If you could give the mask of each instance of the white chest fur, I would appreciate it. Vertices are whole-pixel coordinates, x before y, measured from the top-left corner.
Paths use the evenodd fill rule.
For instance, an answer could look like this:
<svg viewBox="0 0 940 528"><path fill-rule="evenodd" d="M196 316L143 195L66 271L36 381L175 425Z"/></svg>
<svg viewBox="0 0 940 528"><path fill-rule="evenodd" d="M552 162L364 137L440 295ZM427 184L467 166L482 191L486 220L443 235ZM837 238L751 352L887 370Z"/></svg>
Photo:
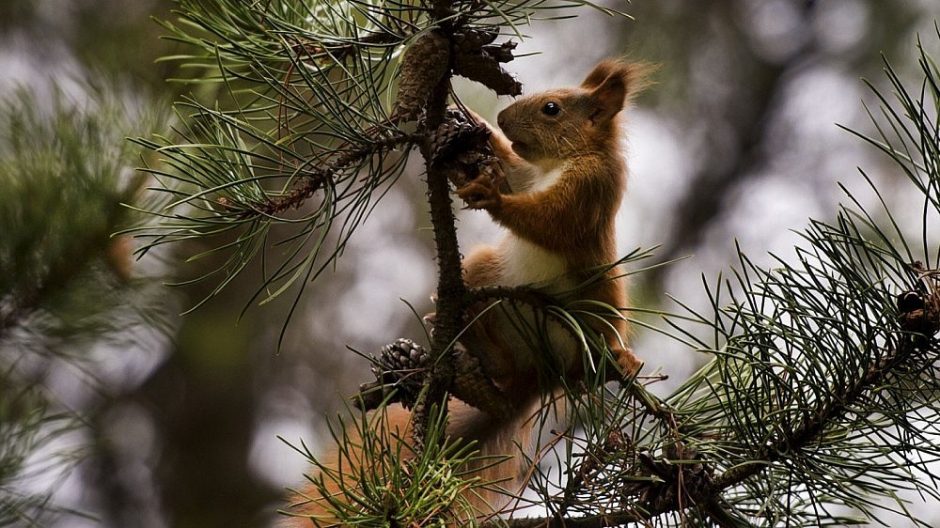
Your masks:
<svg viewBox="0 0 940 528"><path fill-rule="evenodd" d="M567 263L563 257L540 246L509 232L502 241L500 248L503 264L503 274L500 282L500 286L513 286L532 285L549 282L554 282L567 271ZM515 193L535 193L546 190L558 182L565 168L564 164L544 172L533 165L517 182L510 179L510 185ZM553 287L561 287L561 284L552 284Z"/></svg>
<svg viewBox="0 0 940 528"><path fill-rule="evenodd" d="M565 273L567 268L565 259L561 256L526 240L520 238L510 233L504 238L500 247L503 259L503 273L500 286L520 286L552 281Z"/></svg>
<svg viewBox="0 0 940 528"><path fill-rule="evenodd" d="M529 193L542 191L548 189L559 180L565 169L566 164L562 164L550 170L543 170L533 165L528 167L528 170L520 170L507 174L508 183L513 193Z"/></svg>

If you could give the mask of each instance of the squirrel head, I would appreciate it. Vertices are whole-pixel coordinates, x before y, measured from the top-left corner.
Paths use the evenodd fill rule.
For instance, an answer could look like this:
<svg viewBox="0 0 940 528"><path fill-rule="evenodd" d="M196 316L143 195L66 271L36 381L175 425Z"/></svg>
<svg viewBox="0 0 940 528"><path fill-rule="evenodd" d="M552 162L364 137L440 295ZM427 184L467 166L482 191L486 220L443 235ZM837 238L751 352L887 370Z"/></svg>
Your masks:
<svg viewBox="0 0 940 528"><path fill-rule="evenodd" d="M618 137L617 116L630 100L644 86L644 74L647 69L644 65L627 63L617 60L605 60L598 64L578 87L556 89L525 96L499 113L497 121L500 128L511 142L513 150L526 161L541 165L555 165L560 161L581 153L602 151L616 147Z"/></svg>

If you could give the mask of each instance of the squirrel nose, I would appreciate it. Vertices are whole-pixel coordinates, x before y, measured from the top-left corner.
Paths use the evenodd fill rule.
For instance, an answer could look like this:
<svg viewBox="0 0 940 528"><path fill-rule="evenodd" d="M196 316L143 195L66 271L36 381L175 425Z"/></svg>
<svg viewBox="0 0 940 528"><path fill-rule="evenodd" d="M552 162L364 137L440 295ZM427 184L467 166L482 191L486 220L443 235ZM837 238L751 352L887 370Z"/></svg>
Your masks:
<svg viewBox="0 0 940 528"><path fill-rule="evenodd" d="M500 129L504 128L505 122L505 116L504 118L505 111L501 111L497 116L497 123Z"/></svg>

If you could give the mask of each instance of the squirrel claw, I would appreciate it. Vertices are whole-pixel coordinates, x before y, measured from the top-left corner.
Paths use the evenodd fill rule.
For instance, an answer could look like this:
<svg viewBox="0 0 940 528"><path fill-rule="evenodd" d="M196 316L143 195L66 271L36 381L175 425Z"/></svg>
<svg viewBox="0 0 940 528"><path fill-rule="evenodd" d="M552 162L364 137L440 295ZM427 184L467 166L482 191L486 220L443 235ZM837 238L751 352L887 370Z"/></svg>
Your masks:
<svg viewBox="0 0 940 528"><path fill-rule="evenodd" d="M492 209L498 207L501 202L499 191L494 182L490 176L482 175L480 177L458 189L457 194L466 202L468 207L472 209Z"/></svg>

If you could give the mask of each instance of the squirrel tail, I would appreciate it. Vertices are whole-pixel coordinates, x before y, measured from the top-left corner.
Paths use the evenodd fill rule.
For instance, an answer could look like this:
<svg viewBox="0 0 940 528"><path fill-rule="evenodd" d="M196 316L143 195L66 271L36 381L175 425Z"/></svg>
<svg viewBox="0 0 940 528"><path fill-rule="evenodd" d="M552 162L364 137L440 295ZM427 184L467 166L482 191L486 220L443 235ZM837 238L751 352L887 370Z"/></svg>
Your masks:
<svg viewBox="0 0 940 528"><path fill-rule="evenodd" d="M501 511L508 506L514 496L520 493L524 485L522 455L517 451L530 445L533 427L528 412L520 412L515 416L498 420L458 400L452 399L448 405L449 419L447 433L449 437L476 441L480 459L474 466L467 468L467 478L479 477L482 482L497 483L473 489L465 498L473 507L478 517L491 515ZM278 528L295 528L315 526L340 526L339 521L331 516L329 500L342 500L342 488L354 487L355 478L365 461L359 452L354 452L353 447L362 445L360 432L354 427L347 430L349 450L333 450L322 458L322 466L332 474L323 479L326 496L314 483L309 483L299 490L292 492L288 499L291 505L284 510L285 515L274 524ZM412 414L396 403L386 408L387 420L383 435L388 443L401 443L411 438ZM405 460L415 456L409 445L403 445L400 452ZM398 446L388 445L393 453Z"/></svg>

